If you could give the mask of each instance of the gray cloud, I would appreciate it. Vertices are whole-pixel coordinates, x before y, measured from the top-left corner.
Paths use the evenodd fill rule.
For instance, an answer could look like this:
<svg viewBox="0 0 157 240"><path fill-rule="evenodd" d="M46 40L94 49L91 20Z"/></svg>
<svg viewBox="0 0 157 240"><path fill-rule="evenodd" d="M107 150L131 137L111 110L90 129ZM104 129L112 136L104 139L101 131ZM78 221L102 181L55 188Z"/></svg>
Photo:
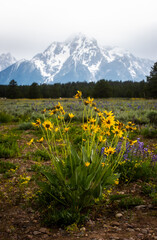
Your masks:
<svg viewBox="0 0 157 240"><path fill-rule="evenodd" d="M6 0L0 2L0 53L6 52L10 52L17 58L25 58L30 59L37 53L45 50L52 41L63 41L74 33L80 32L95 37L102 45L115 45L126 48L132 52L137 56L156 59L157 53L157 16L156 14L157 4L156 0L105 0L39 0L27 1L29 0L13 0L15 1Z"/></svg>

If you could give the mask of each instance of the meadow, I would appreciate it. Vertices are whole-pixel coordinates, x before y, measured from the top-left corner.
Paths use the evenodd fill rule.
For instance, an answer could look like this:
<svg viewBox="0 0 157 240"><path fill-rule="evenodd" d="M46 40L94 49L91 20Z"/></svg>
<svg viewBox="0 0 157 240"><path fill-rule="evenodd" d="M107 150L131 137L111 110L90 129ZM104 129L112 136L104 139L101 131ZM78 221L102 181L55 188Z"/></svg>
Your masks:
<svg viewBox="0 0 157 240"><path fill-rule="evenodd" d="M112 212L113 217L119 212L132 218L130 214L138 206L144 206L150 212L156 215L157 197L157 106L157 100L139 99L93 99L89 98L83 99L79 90L73 99L17 99L13 100L7 99L0 99L0 194L0 201L1 207L0 214L4 216L0 229L2 233L2 239L11 239L17 232L17 228L22 237L22 230L9 221L11 231L7 233L6 226L8 222L7 216L12 212L7 210L13 208L17 219L21 207L25 211L24 215L27 220L30 213L40 225L48 228L57 227L62 227L66 233L77 232L85 225L85 229L96 219L102 219ZM32 222L32 228L36 229L36 225ZM83 233L82 237L85 237L85 230L81 230Z"/></svg>

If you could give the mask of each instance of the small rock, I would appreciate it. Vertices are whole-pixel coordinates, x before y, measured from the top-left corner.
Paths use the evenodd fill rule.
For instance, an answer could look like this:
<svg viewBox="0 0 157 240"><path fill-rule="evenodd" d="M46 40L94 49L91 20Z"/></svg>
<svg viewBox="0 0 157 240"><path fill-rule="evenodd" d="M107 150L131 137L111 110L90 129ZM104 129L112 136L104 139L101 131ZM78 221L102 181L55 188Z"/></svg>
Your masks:
<svg viewBox="0 0 157 240"><path fill-rule="evenodd" d="M140 232L137 236L139 237L137 238L143 238L144 235L141 233Z"/></svg>
<svg viewBox="0 0 157 240"><path fill-rule="evenodd" d="M35 237L31 235L27 235L28 240L29 239L33 239Z"/></svg>
<svg viewBox="0 0 157 240"><path fill-rule="evenodd" d="M134 208L138 210L146 208L148 206L146 205L139 205Z"/></svg>
<svg viewBox="0 0 157 240"><path fill-rule="evenodd" d="M111 226L119 226L121 224L119 222L113 221L111 224Z"/></svg>
<svg viewBox="0 0 157 240"><path fill-rule="evenodd" d="M117 237L112 238L114 237L112 237L109 239L114 240L119 240L121 238Z"/></svg>
<svg viewBox="0 0 157 240"><path fill-rule="evenodd" d="M116 218L120 218L124 215L122 213L118 213L115 215Z"/></svg>
<svg viewBox="0 0 157 240"><path fill-rule="evenodd" d="M121 195L124 195L126 193L122 191L118 193Z"/></svg>
<svg viewBox="0 0 157 240"><path fill-rule="evenodd" d="M127 231L132 232L136 231L135 230L131 228L128 228Z"/></svg>
<svg viewBox="0 0 157 240"><path fill-rule="evenodd" d="M121 231L123 229L116 227L116 231Z"/></svg>
<svg viewBox="0 0 157 240"><path fill-rule="evenodd" d="M107 229L110 227L106 224L104 224L103 227Z"/></svg>
<svg viewBox="0 0 157 240"><path fill-rule="evenodd" d="M93 226L91 227L95 226L95 221L89 220L87 223L88 226Z"/></svg>
<svg viewBox="0 0 157 240"><path fill-rule="evenodd" d="M42 237L42 239L45 239L50 236L48 234L44 234Z"/></svg>
<svg viewBox="0 0 157 240"><path fill-rule="evenodd" d="M141 232L145 234L147 234L149 232L145 229L141 229Z"/></svg>
<svg viewBox="0 0 157 240"><path fill-rule="evenodd" d="M43 233L48 233L50 231L46 228L40 228L39 231Z"/></svg>
<svg viewBox="0 0 157 240"><path fill-rule="evenodd" d="M38 231L34 231L33 233L34 235L38 235L42 233Z"/></svg>
<svg viewBox="0 0 157 240"><path fill-rule="evenodd" d="M84 227L80 228L80 231L86 231L86 229L87 228Z"/></svg>
<svg viewBox="0 0 157 240"><path fill-rule="evenodd" d="M149 203L148 208L153 208L153 206L154 205L150 204Z"/></svg>

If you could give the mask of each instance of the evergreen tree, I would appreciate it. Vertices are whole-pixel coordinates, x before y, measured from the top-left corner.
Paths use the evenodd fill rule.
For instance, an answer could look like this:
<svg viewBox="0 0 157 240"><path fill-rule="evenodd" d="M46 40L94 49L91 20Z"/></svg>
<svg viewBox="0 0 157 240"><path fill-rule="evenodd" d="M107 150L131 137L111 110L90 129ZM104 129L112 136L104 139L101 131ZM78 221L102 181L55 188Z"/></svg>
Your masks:
<svg viewBox="0 0 157 240"><path fill-rule="evenodd" d="M95 85L93 92L94 97L97 98L106 98L111 97L111 88L108 81L104 80L99 80L101 81L98 81Z"/></svg>
<svg viewBox="0 0 157 240"><path fill-rule="evenodd" d="M9 84L7 93L7 97L13 99L20 97L19 96L19 90L17 84L17 83L14 79L10 81Z"/></svg>
<svg viewBox="0 0 157 240"><path fill-rule="evenodd" d="M152 68L151 73L150 71L150 76L147 77L148 86L149 94L150 97L157 98L157 61Z"/></svg>
<svg viewBox="0 0 157 240"><path fill-rule="evenodd" d="M33 85L30 86L29 93L29 97L33 99L37 98L41 98L42 96L41 97L40 86L38 85L39 84L35 82L31 84Z"/></svg>

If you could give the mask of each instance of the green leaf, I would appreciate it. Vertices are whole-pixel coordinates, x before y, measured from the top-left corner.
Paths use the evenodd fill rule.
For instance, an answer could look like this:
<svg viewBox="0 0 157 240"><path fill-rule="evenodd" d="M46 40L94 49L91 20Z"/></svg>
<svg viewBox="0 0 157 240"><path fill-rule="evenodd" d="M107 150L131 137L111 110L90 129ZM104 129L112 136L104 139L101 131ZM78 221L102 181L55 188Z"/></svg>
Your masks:
<svg viewBox="0 0 157 240"><path fill-rule="evenodd" d="M102 192L102 185L101 184L97 184L99 185L94 189L93 194L94 198L99 198L101 196Z"/></svg>
<svg viewBox="0 0 157 240"><path fill-rule="evenodd" d="M82 147L82 159L84 163L89 161L89 160L86 149L84 148L86 147Z"/></svg>

